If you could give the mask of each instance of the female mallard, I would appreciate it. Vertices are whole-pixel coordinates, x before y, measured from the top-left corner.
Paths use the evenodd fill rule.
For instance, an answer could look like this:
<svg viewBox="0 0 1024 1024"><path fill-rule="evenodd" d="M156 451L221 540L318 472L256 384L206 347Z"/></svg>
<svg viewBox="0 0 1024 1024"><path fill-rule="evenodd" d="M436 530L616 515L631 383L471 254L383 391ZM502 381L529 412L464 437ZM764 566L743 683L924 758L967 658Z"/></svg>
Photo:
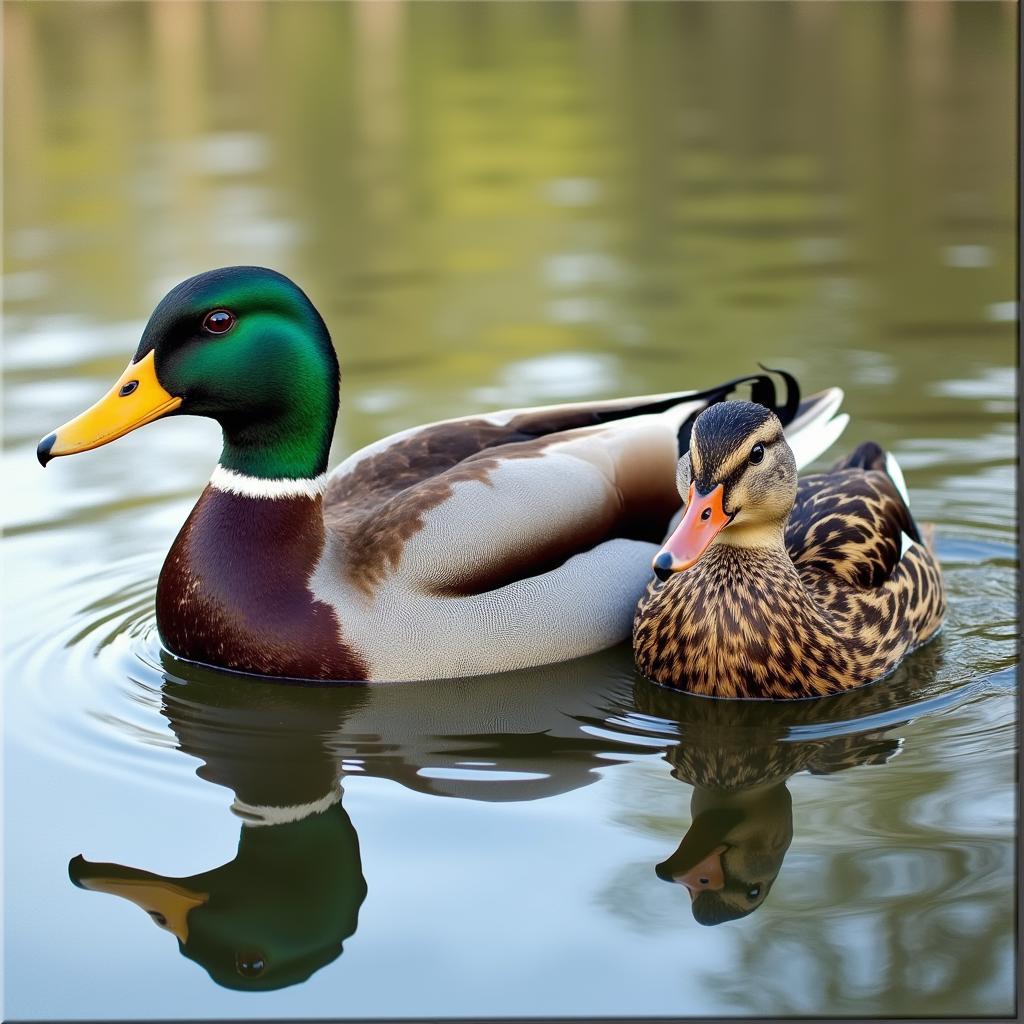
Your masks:
<svg viewBox="0 0 1024 1024"><path fill-rule="evenodd" d="M678 463L677 486L687 502L681 522L653 562L657 576L639 605L633 629L637 667L655 682L697 693L725 697L786 698L818 696L847 689L885 676L911 651L937 632L946 608L938 562L913 521L898 464L873 443L866 443L828 472L797 479L797 465L778 418L769 409L746 401L712 405L693 424L688 453Z"/></svg>
<svg viewBox="0 0 1024 1024"><path fill-rule="evenodd" d="M210 416L221 424L224 442L220 463L164 561L156 596L158 630L170 651L186 659L251 673L310 679L410 679L474 675L567 660L628 638L633 611L650 575L650 562L679 503L673 484L678 432L691 417L732 390L739 380L706 391L495 413L414 428L376 443L347 458L329 477L325 472L338 405L338 366L328 331L312 303L293 282L271 270L240 266L203 273L176 286L156 307L130 365L103 400L40 442L39 461L95 448L161 416L187 414ZM846 418L832 418L842 394L834 390L799 403L794 381L787 377L788 396L780 411L805 459L813 458L836 437ZM769 377L752 379L756 396L774 405L775 389Z"/></svg>

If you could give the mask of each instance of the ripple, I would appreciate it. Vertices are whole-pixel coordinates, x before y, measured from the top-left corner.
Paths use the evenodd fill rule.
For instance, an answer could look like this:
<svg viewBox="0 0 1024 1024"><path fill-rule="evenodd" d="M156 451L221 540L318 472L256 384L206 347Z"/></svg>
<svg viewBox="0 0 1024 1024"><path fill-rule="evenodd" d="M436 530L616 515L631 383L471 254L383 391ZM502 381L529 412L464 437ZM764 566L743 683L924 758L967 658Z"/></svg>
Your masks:
<svg viewBox="0 0 1024 1024"><path fill-rule="evenodd" d="M636 676L628 645L582 660L509 675L414 684L347 687L290 687L180 662L161 648L153 612L157 557L152 553L114 561L94 571L70 576L12 609L21 641L10 649L7 709L11 738L41 756L120 778L129 772L154 785L194 789L195 760L227 751L235 759L240 736L256 750L286 735L326 751L341 773L373 774L434 795L473 795L501 789L509 800L559 792L593 782L598 771L710 738L726 749L789 746L793 750L833 739L879 733L905 723L948 716L977 704L986 714L970 726L958 723L946 741L946 754L972 764L1012 741L1013 717L1006 701L988 699L1016 688L1016 623L1012 610L1016 584L1016 552L1011 544L976 533L942 533L939 548L950 598L950 614L943 633L881 682L830 698L787 702L723 701L669 691ZM182 759L177 724L185 720L204 729L202 743ZM944 807L923 809L922 816L947 813ZM138 530L139 507L129 517ZM525 361L515 373L540 364ZM31 530L18 543L34 543Z"/></svg>
<svg viewBox="0 0 1024 1024"><path fill-rule="evenodd" d="M590 783L599 768L664 752L682 743L712 740L732 749L783 743L795 748L839 737L878 733L913 720L945 715L1016 685L1015 670L996 655L1004 641L977 630L992 626L991 609L966 602L957 607L957 633L914 654L890 679L830 698L786 702L722 701L663 689L635 675L628 645L578 661L509 675L425 683L322 687L287 686L180 662L161 648L154 617L154 563L150 556L126 559L62 588L62 605L74 611L44 637L14 647L9 663L9 735L41 756L112 776L141 775L153 786L193 789L194 759L170 754L183 748L178 723L205 730L201 744L185 750L194 757L239 756L239 738L257 752L269 743L306 743L328 752L339 773L375 774L436 795L480 795L482 786L518 800ZM947 750L968 761L984 758L1014 726L1003 705L1002 718L963 728L947 741ZM952 571L981 576L993 561L1005 562L1011 548L967 540L953 550ZM933 820L948 807L915 809L914 817ZM30 620L43 614L43 609L21 609Z"/></svg>
<svg viewBox="0 0 1024 1024"><path fill-rule="evenodd" d="M62 761L78 769L122 778L128 773L143 773L153 785L195 788L189 782L190 773L181 758L165 755L178 745L160 712L163 681L153 607L154 584L150 558L133 558L86 576L61 594L71 606L79 599L79 611L45 634L14 646L8 655L7 742L28 747L41 756ZM84 595L95 595L101 579L108 596L83 600ZM60 621L47 614L46 622Z"/></svg>

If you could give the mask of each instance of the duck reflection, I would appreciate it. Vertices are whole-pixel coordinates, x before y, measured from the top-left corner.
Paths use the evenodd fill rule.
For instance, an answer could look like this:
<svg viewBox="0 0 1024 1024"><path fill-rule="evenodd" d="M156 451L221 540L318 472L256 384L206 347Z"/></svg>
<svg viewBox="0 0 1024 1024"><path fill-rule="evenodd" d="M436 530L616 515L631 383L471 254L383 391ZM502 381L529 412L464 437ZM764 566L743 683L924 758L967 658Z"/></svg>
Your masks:
<svg viewBox="0 0 1024 1024"><path fill-rule="evenodd" d="M676 850L654 869L660 879L686 887L694 920L706 926L746 917L764 903L775 882L793 838L793 808L786 781L796 773L829 774L860 765L886 764L900 749L900 740L885 734L902 723L897 709L907 697L906 688L869 687L830 698L785 702L764 702L717 700L664 689L639 679L634 693L637 710L677 724L680 740L665 752L673 777L692 786L691 824ZM893 723L857 731L857 722L870 715L876 723L886 710L892 710Z"/></svg>
<svg viewBox="0 0 1024 1024"><path fill-rule="evenodd" d="M81 888L129 899L178 939L180 953L204 967L216 983L232 989L269 990L297 984L337 958L357 927L359 910L367 894L356 831L342 805L341 777L358 773L394 780L409 788L435 795L491 801L542 798L589 784L610 743L587 733L589 723L604 721L621 702L628 702L633 675L628 649L610 659L607 655L527 672L419 685L287 686L190 668L184 681L181 664L167 658L161 706L182 751L201 760L197 776L234 791L233 812L243 820L237 853L229 863L190 877L168 877L137 868L73 858L69 877Z"/></svg>
<svg viewBox="0 0 1024 1024"><path fill-rule="evenodd" d="M71 878L79 887L120 896L142 907L156 924L176 935L181 953L204 967L216 983L229 988L259 990L276 989L301 982L341 953L343 942L353 934L367 889L361 870L357 835L337 796L330 805L313 810L294 822L243 826L234 860L218 868L185 878L171 878L117 864L89 863L79 855L68 865Z"/></svg>
<svg viewBox="0 0 1024 1024"><path fill-rule="evenodd" d="M338 765L323 741L323 734L339 721L339 695L347 709L359 702L359 692L335 694L310 688L279 689L238 680L205 678L184 685L167 680L161 705L183 752L202 759L197 775L235 791L232 809L242 820L237 852L228 864L188 877L167 877L135 868L74 858L69 865L70 878L79 887L124 897L142 908L157 925L176 935L181 953L204 967L216 983L234 989L269 990L299 983L341 954L343 943L354 933L367 888L362 872L357 834L341 803Z"/></svg>
<svg viewBox="0 0 1024 1024"><path fill-rule="evenodd" d="M180 953L204 967L215 982L231 989L270 990L300 983L337 958L354 935L367 890L355 827L342 805L342 781L368 775L426 794L492 802L540 799L576 790L597 780L596 769L664 745L674 778L693 786L691 824L677 849L656 868L659 877L688 888L694 918L705 925L743 917L765 902L793 837L792 803L785 782L797 771L828 773L859 764L884 764L900 744L884 734L906 718L907 689L888 684L819 700L778 703L711 700L657 687L635 675L627 646L571 663L506 675L420 684L325 686L281 685L165 661L160 704L181 752L200 760L197 776L233 792L232 811L241 821L237 852L229 863L189 877L166 876L134 867L73 858L68 869L76 886L130 900L177 938Z"/></svg>

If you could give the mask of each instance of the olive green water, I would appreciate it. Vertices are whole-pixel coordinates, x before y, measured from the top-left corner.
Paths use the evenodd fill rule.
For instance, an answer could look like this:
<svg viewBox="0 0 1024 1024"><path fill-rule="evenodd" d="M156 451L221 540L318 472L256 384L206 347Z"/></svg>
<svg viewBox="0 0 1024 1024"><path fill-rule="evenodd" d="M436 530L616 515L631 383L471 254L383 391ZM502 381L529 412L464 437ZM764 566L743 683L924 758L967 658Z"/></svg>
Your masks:
<svg viewBox="0 0 1024 1024"><path fill-rule="evenodd" d="M1014 195L1015 4L598 4L5 4L5 1019L51 1018L778 1014L1009 1014L1014 1004L1016 637ZM667 693L634 676L628 647L549 669L469 682L326 690L285 688L190 670L161 653L151 608L157 570L220 450L214 424L184 419L150 426L111 446L38 468L36 440L98 397L123 369L154 302L181 277L229 263L265 263L294 277L316 301L335 337L344 377L335 456L419 422L481 410L702 386L766 365L788 367L810 390L840 384L852 422L837 449L874 438L899 456L919 519L935 521L951 609L943 634L884 683L833 700L769 706L714 702ZM726 849L697 902L670 880L719 845Z"/></svg>

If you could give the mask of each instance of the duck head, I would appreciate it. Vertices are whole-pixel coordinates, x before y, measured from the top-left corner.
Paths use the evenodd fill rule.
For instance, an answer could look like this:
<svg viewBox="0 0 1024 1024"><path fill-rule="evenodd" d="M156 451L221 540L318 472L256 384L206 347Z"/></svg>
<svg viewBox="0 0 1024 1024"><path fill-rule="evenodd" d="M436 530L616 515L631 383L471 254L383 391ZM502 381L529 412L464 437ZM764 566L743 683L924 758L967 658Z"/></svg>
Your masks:
<svg viewBox="0 0 1024 1024"><path fill-rule="evenodd" d="M198 415L217 419L225 435L221 466L251 476L294 479L316 476L325 470L338 404L338 364L327 328L307 296L288 277L260 267L231 267L206 272L178 284L160 302L150 318L131 362L107 394L90 408L43 438L36 451L42 466L54 458L97 448L157 419L170 415Z"/></svg>
<svg viewBox="0 0 1024 1024"><path fill-rule="evenodd" d="M715 542L751 547L768 547L782 544L783 530L794 505L797 491L797 469L794 455L786 440L780 419L766 407L750 402L719 402L702 412L694 422L688 452L680 459L677 469L677 488L686 505L682 520L652 562L656 575L663 580L694 565Z"/></svg>

